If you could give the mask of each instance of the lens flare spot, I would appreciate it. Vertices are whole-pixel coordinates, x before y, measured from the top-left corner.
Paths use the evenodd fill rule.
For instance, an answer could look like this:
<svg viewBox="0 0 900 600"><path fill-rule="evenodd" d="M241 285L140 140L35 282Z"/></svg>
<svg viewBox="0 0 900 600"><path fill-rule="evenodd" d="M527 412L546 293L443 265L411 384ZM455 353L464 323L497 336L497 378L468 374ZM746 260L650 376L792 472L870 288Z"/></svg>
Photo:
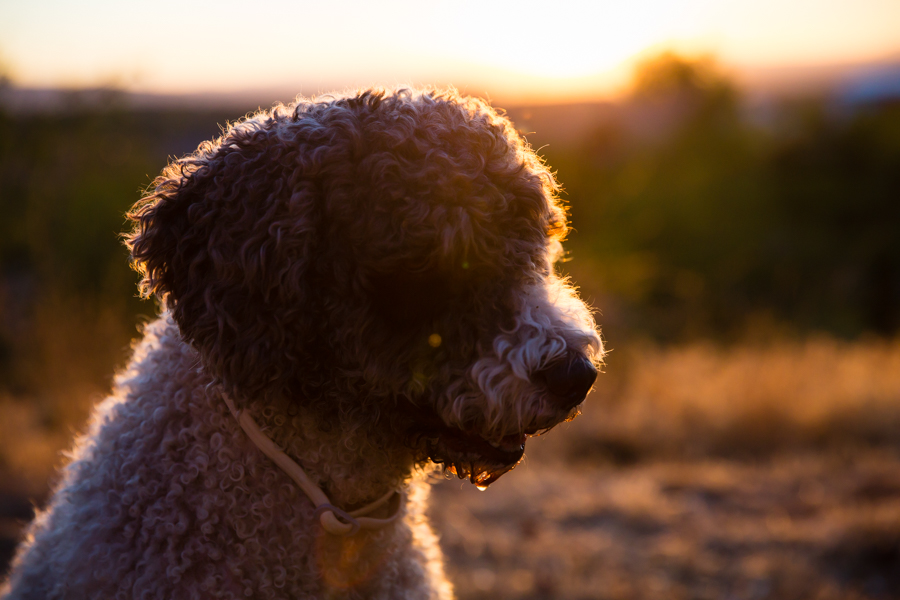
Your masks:
<svg viewBox="0 0 900 600"><path fill-rule="evenodd" d="M436 333L434 333L428 336L428 343L432 348L437 348L442 344L442 339L440 335Z"/></svg>

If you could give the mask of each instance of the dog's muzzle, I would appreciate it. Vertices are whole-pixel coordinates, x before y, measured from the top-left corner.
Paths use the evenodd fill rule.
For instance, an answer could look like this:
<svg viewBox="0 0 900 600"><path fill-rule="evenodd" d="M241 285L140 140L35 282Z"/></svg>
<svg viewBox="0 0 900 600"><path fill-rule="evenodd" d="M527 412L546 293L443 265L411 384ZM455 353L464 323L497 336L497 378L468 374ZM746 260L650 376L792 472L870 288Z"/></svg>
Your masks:
<svg viewBox="0 0 900 600"><path fill-rule="evenodd" d="M583 354L576 352L570 352L561 360L552 362L548 367L537 373L537 377L544 382L554 404L563 410L568 410L583 402L594 383L598 374L596 367Z"/></svg>

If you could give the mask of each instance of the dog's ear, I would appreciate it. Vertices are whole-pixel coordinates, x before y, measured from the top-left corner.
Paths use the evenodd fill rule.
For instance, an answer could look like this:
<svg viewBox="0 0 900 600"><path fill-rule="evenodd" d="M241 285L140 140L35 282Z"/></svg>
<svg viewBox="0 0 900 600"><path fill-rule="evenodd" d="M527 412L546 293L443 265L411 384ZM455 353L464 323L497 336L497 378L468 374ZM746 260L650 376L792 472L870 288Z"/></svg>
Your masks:
<svg viewBox="0 0 900 600"><path fill-rule="evenodd" d="M314 314L308 272L315 246L316 188L312 174L314 148L304 141L303 126L294 122L290 128L272 117L246 121L229 129L217 142L204 144L193 155L171 163L154 183L150 193L128 214L136 225L127 239L135 268L143 275L141 286L143 295L157 295L172 314L183 335L198 349L205 365L233 391L247 397L288 389L309 365Z"/></svg>

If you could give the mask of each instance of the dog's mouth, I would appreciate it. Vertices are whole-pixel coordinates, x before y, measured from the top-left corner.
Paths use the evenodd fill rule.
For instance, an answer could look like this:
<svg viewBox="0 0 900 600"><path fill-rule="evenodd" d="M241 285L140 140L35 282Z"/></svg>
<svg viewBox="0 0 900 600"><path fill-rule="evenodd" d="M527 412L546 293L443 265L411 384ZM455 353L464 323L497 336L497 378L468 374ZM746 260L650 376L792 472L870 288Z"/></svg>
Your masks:
<svg viewBox="0 0 900 600"><path fill-rule="evenodd" d="M445 426L436 438L429 438L428 451L430 460L444 465L446 471L469 481L480 488L484 489L516 466L523 457L527 437L525 433L514 434L503 437L499 442L493 443L478 435L468 434L461 430Z"/></svg>
<svg viewBox="0 0 900 600"><path fill-rule="evenodd" d="M562 421L558 418L530 427L523 432L508 435L497 441L491 441L479 435L468 433L460 429L442 424L438 435L429 439L429 458L433 461L444 465L446 471L456 475L462 479L467 479L479 488L484 489L503 475L516 467L524 456L526 442L528 437L542 435L560 423L571 421L582 413L580 405L572 408Z"/></svg>
<svg viewBox="0 0 900 600"><path fill-rule="evenodd" d="M498 440L489 440L476 433L469 433L462 429L448 425L434 412L407 400L408 412L413 418L413 430L411 436L431 461L443 465L445 471L464 479L483 489L517 466L524 454L527 437L542 434L560 422L559 418L542 426L535 426L524 431L507 435ZM577 407L570 411L565 421L571 420L581 412Z"/></svg>
<svg viewBox="0 0 900 600"><path fill-rule="evenodd" d="M507 472L513 469L523 457L527 435L526 432L510 434L500 439L491 441L475 433L469 433L459 428L448 425L433 411L405 399L405 413L411 417L410 434L412 441L429 460L442 465L446 471L470 482L481 488L485 488Z"/></svg>

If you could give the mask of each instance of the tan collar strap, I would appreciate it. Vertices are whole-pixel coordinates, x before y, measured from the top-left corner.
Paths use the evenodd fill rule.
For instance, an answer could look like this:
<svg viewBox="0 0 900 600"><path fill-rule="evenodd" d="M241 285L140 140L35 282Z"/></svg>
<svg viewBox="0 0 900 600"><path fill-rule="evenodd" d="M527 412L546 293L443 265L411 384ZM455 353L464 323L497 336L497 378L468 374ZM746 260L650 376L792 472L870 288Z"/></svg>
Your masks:
<svg viewBox="0 0 900 600"><path fill-rule="evenodd" d="M316 508L315 515L319 520L324 530L335 535L353 535L360 529L376 530L386 526L398 519L402 506L402 493L397 490L391 490L373 502L353 511L347 512L338 508L331 504L326 494L313 482L296 462L284 453L282 449L263 432L249 413L243 410L238 410L229 395L222 395L230 411L250 439L261 451L281 468L301 489L309 498ZM376 518L366 516L387 503L391 500L390 517Z"/></svg>

